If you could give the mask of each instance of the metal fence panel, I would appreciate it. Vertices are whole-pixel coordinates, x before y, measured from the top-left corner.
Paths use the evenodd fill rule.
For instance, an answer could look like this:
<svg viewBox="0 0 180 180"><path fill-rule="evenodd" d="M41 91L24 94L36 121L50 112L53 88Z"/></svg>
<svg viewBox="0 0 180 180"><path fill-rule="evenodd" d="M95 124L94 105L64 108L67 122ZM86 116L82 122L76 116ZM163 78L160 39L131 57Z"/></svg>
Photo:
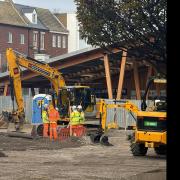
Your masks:
<svg viewBox="0 0 180 180"><path fill-rule="evenodd" d="M122 108L115 109L108 109L107 112L107 125L109 122L113 122L116 117L117 122L119 126L120 127L124 128L130 126L132 126L135 122L135 121L129 112L123 108ZM32 97L30 96L25 96L23 97L24 99L25 112L26 120L27 122L31 122L32 118ZM7 110L12 111L13 108L11 98L10 96L0 96L0 112L1 114L2 110ZM130 101L136 105L137 105L140 110L141 103L141 100L128 100ZM105 102L108 104L114 104L113 100L105 99ZM93 114L95 117L96 112L94 110ZM147 104L151 103L149 102L151 101L147 101ZM17 108L16 102L15 104L15 108ZM134 113L134 115L136 119L136 115ZM99 100L100 99L97 99L97 103ZM117 103L118 105L118 102Z"/></svg>
<svg viewBox="0 0 180 180"><path fill-rule="evenodd" d="M31 122L32 116L32 97L30 96L25 96L23 97L24 101L25 112L26 122ZM3 110L11 111L13 110L13 106L12 101L10 96L0 96L0 112L1 114ZM14 107L16 110L17 106L16 101L14 104Z"/></svg>
<svg viewBox="0 0 180 180"><path fill-rule="evenodd" d="M116 120L119 127L125 128L129 126L135 125L136 114L133 113L133 115L135 118L135 120L132 116L127 110L123 108L119 108L115 109L110 108L108 109L107 110L107 115L106 124L111 123L109 122L114 122L114 120ZM123 101L127 100L131 102L136 105L140 110L141 108L141 100L135 100L127 99L123 99ZM115 104L114 99L110 100L111 99L105 99L106 104ZM151 103L149 102L151 101L147 101L147 104ZM116 104L121 104L118 102L116 102ZM97 103L99 100L98 98Z"/></svg>

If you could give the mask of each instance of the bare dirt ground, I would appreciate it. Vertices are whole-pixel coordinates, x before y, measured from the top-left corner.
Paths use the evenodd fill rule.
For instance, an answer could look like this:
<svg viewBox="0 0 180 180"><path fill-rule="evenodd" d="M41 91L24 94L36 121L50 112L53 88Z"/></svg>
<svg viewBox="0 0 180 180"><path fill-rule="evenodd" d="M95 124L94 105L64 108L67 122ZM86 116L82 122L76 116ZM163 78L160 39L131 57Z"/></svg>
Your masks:
<svg viewBox="0 0 180 180"><path fill-rule="evenodd" d="M50 142L49 140L39 139L34 140L18 138L8 137L1 134L0 137L0 180L57 180L66 179L81 180L94 180L98 179L103 180L117 179L126 180L151 180L149 179L158 180L162 180L166 179L166 157L156 155L152 149L148 150L147 156L143 157L133 157L129 148L129 143L126 139L125 131L113 131L115 132L110 134L109 140L112 146L103 146L99 144L90 145L85 143L85 141L81 139L73 138L63 142ZM3 152L6 157L3 157Z"/></svg>

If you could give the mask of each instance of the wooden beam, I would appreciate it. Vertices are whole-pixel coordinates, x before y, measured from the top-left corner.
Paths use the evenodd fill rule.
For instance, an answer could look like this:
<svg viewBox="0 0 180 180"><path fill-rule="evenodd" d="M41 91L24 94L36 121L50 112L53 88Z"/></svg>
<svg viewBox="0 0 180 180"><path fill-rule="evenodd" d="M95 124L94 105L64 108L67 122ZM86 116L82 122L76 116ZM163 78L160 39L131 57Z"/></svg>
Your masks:
<svg viewBox="0 0 180 180"><path fill-rule="evenodd" d="M76 58L72 57L73 58L69 58L69 61L65 61L63 64L60 60L59 62L58 60L59 64L55 63L58 65L54 66L59 69L59 70L65 68L73 66L86 62L94 60L101 58L103 58L103 54L104 52L102 51L100 52L95 52L97 53L92 52L91 54L84 55L80 57ZM113 49L112 52L113 53L117 53L121 51L122 50L117 49Z"/></svg>
<svg viewBox="0 0 180 180"><path fill-rule="evenodd" d="M101 79L105 77L105 73L104 72L100 72L100 73L96 75L93 77L87 77L86 79L82 78L81 77L80 82L85 83L90 82L88 81L93 81L99 79ZM111 76L119 73L119 70L110 70Z"/></svg>
<svg viewBox="0 0 180 180"><path fill-rule="evenodd" d="M8 84L5 84L4 88L4 92L3 95L6 96L7 96Z"/></svg>
<svg viewBox="0 0 180 180"><path fill-rule="evenodd" d="M102 49L98 51L92 51L92 52L85 54L80 54L79 57L69 57L66 62L58 61L50 63L48 64L51 66L56 68L60 70L66 68L77 65L81 64L85 62L91 61L96 59L103 58L104 49L103 51ZM34 72L28 72L27 74L23 74L22 78L20 79L25 80L30 79L39 75L40 74L38 74ZM4 86L7 82L9 85L9 74L6 75L8 76L4 76L3 78L0 78L1 84L0 82L0 86ZM113 53L117 53L121 51L120 49L115 48L110 51ZM25 72L22 73L26 73L26 70Z"/></svg>
<svg viewBox="0 0 180 180"><path fill-rule="evenodd" d="M106 78L106 80L108 92L108 98L111 99L113 98L112 89L111 77L109 63L108 55L106 55L108 54L104 55L104 63Z"/></svg>
<svg viewBox="0 0 180 180"><path fill-rule="evenodd" d="M139 77L138 68L137 63L135 60L133 64L134 64L133 72L134 74L135 87L136 91L136 96L137 100L140 100L141 98L140 86Z"/></svg>
<svg viewBox="0 0 180 180"><path fill-rule="evenodd" d="M99 70L97 71L104 69L104 66L102 65L97 65L96 67L85 69L81 71L75 73L69 74L63 77L73 78L74 76L76 79L77 75L84 75L88 73L93 73L94 75L95 71Z"/></svg>
<svg viewBox="0 0 180 180"><path fill-rule="evenodd" d="M125 67L127 56L127 51L123 51L122 56L122 58L120 68L119 80L118 85L117 96L117 100L120 100L121 99L122 91L124 77Z"/></svg>

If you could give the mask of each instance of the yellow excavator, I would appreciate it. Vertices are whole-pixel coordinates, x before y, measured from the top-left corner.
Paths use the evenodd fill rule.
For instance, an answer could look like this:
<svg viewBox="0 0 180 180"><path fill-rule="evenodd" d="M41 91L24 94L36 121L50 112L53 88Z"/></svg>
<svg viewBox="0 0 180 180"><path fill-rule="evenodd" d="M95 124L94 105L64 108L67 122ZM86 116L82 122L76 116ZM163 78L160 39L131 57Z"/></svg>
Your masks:
<svg viewBox="0 0 180 180"><path fill-rule="evenodd" d="M116 104L106 104L105 100L101 99L99 103L99 109L101 120L101 126L104 133L107 129L112 128L118 128L118 123L113 120L113 122L107 123L107 109L112 109L123 108L129 111L135 121L133 134L130 135L130 140L131 144L130 147L133 155L136 156L142 156L146 155L148 148L154 148L155 152L160 155L165 155L166 153L166 142L167 144L166 135L167 135L166 118L167 114L166 113L166 106L167 106L165 97L157 97L153 100L153 104L151 107L147 105L146 100L148 96L148 93L153 83L154 84L166 84L166 79L163 77L158 75L158 76L153 77L152 76L148 82L147 87L144 94L142 98L141 109L140 111L139 109L136 105L129 101L119 100L115 100L114 103Z"/></svg>
<svg viewBox="0 0 180 180"><path fill-rule="evenodd" d="M8 130L8 134L13 136L30 137L34 136L36 134L34 126L30 124L25 123L25 112L22 91L21 78L20 67L23 67L40 75L48 79L51 83L53 87L53 91L51 91L52 99L52 105L56 107L66 107L65 111L64 118L69 119L69 113L70 106L75 105L82 105L84 111L89 110L96 103L94 95L89 86L66 86L64 79L61 73L55 68L49 66L49 65L26 56L10 48L6 50L6 54L9 73L11 92L11 97L13 104L13 111L11 112L4 111L3 114L5 120L9 123ZM17 104L17 109L15 109L14 104L14 96Z"/></svg>
<svg viewBox="0 0 180 180"><path fill-rule="evenodd" d="M167 107L166 96L158 96L154 97L153 101L153 105L151 107L147 105L146 101L148 98L148 94L153 85L157 86L162 85L162 86L166 86L167 81L165 77L162 75L158 74L157 76L154 76L149 79L145 92L142 98L141 109L142 110L137 112L136 128L134 132L131 137L131 150L133 155L136 156L142 156L146 155L148 148L154 148L155 152L159 155L165 155L166 153L167 145L166 147L167 141L167 111L166 113Z"/></svg>

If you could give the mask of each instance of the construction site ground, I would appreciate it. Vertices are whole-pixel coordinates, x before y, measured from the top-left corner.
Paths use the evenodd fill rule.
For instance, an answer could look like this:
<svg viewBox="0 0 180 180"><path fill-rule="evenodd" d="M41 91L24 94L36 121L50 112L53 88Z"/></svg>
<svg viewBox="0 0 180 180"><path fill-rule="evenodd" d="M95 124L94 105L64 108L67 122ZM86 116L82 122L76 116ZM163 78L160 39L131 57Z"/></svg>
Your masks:
<svg viewBox="0 0 180 180"><path fill-rule="evenodd" d="M166 179L166 157L164 156L156 155L153 149L148 150L147 156L141 157L133 157L130 151L129 144L124 130L114 130L109 133L109 142L113 145L105 146L98 144L90 144L86 138L72 138L62 142L52 142L47 139L26 139L10 137L3 133L0 134L0 180L58 180L65 179L82 180L94 180L98 179L103 180L117 179L124 180L162 180Z"/></svg>

